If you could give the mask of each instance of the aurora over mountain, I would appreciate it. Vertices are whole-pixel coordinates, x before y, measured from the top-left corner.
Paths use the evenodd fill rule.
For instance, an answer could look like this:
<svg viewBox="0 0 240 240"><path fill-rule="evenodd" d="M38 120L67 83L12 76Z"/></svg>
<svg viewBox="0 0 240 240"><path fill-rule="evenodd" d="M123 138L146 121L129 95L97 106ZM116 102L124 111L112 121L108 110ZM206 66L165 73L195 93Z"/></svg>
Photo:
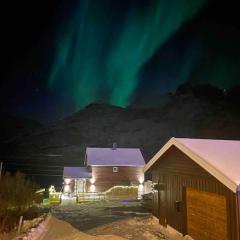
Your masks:
<svg viewBox="0 0 240 240"><path fill-rule="evenodd" d="M239 46L240 34L237 6L233 0L228 3L221 3L216 0L197 0L193 1L183 0L124 0L120 1L110 0L74 0L70 2L66 0L58 0L44 1L19 4L12 9L12 5L7 6L4 12L12 12L11 18L7 18L6 28L3 32L6 39L3 49L3 57L5 64L2 78L0 107L1 111L12 112L46 122L66 117L81 109L91 102L100 101L119 106L126 107L141 100L156 99L160 96L170 92L174 93L179 85L188 82L194 84L209 84L221 89L228 91L240 83L240 50Z"/></svg>
<svg viewBox="0 0 240 240"><path fill-rule="evenodd" d="M77 109L99 99L103 99L109 103L125 107L130 103L129 99L136 89L139 83L141 77L140 73L143 67L161 46L174 34L179 30L183 24L194 16L204 4L205 0L192 1L190 4L187 0L161 1L144 1L140 4L136 1L128 5L126 11L122 12L116 14L117 9L113 9L113 1L92 1L86 0L81 2L73 12L68 22L64 22L64 27L60 28L57 37L54 62L52 68L49 80L49 87L59 93L73 96ZM123 7L124 3L117 3L114 8Z"/></svg>

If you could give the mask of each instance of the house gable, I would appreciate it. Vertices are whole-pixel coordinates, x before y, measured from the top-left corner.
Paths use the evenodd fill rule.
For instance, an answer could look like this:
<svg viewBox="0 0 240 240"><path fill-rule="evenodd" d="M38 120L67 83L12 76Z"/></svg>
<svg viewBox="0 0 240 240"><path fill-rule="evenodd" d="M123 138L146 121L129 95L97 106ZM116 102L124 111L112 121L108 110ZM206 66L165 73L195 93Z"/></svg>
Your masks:
<svg viewBox="0 0 240 240"><path fill-rule="evenodd" d="M187 156L191 159L216 178L231 190L231 191L236 192L237 187L238 183L228 176L223 172L218 169L211 162L211 158L210 160L203 157L194 151L192 149L179 139L179 140L175 138L171 138L155 155L148 163L145 167L144 170L145 172L149 170L149 169L153 167L157 161L161 161L161 156L166 152L168 151L170 147L175 146ZM203 138L202 141L204 141ZM212 140L207 140L210 141Z"/></svg>

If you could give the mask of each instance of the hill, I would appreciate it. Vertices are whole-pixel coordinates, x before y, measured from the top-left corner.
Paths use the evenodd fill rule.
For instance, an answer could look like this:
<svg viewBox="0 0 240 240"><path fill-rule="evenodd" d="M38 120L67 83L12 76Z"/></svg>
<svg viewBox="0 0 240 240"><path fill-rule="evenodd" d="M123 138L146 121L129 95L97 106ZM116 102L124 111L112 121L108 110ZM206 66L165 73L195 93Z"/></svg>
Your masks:
<svg viewBox="0 0 240 240"><path fill-rule="evenodd" d="M215 89L207 87L207 91L202 88L180 87L175 94L169 94L169 99L164 105L152 107L134 107L122 108L110 105L97 103L92 103L82 110L63 120L58 121L48 126L38 128L2 145L1 154L7 165L12 162L23 163L46 165L47 170L49 165L56 166L77 166L82 165L85 154L85 150L87 146L106 147L111 147L113 142L117 142L118 147L135 147L140 148L147 162L171 136L179 137L200 138L235 139L240 139L240 111L239 104ZM60 177L62 169L60 168L55 172L56 177ZM41 173L39 168L34 172Z"/></svg>

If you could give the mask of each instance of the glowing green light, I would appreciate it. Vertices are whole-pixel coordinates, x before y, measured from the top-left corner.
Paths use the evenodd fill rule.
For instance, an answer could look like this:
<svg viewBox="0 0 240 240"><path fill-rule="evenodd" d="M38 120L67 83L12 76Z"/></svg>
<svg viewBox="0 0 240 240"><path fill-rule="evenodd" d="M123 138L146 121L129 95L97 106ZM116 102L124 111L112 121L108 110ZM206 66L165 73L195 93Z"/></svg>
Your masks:
<svg viewBox="0 0 240 240"><path fill-rule="evenodd" d="M186 0L154 0L146 8L134 7L129 7L127 15L121 15L117 20L114 14L102 1L84 0L76 9L72 15L72 19L68 22L67 27L63 27L57 38L56 45L56 53L49 80L49 87L61 94L72 97L75 102L75 106L76 110L93 101L101 99L113 104L121 106L127 106L129 102L129 98L133 93L137 86L139 81L139 73L143 65L152 57L156 50L166 42L182 25L186 21L192 18L205 2L205 0L196 0L192 1Z"/></svg>

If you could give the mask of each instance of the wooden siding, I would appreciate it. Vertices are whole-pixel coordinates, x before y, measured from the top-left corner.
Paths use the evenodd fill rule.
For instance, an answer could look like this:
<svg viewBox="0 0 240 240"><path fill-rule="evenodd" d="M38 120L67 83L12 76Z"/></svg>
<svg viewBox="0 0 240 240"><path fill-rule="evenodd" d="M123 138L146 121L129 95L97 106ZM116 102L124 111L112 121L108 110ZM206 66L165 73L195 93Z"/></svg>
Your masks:
<svg viewBox="0 0 240 240"><path fill-rule="evenodd" d="M225 196L226 200L227 216L228 240L237 240L236 199L236 195L215 178L189 158L173 145L161 158L161 161L157 161L151 169L153 183L161 183L164 185L164 189L159 192L159 197L157 191L154 192L153 201L153 214L158 217L159 217L161 224L168 224L184 234L187 234L186 202L184 189L187 187L191 187L195 189L209 192ZM162 199L158 207L158 198Z"/></svg>
<svg viewBox="0 0 240 240"><path fill-rule="evenodd" d="M95 183L94 181L95 191L97 192L101 192L105 191L114 186L118 186L120 185L124 186L137 185L139 184L139 181L144 179L143 167L135 167L115 166L118 167L118 172L113 172L113 166L92 166L91 168L93 179L94 177ZM88 192L90 191L90 187L91 183L89 182L88 182L86 187Z"/></svg>
<svg viewBox="0 0 240 240"><path fill-rule="evenodd" d="M238 240L240 240L240 187L238 186L237 194L236 195L237 213L237 226Z"/></svg>
<svg viewBox="0 0 240 240"><path fill-rule="evenodd" d="M186 188L186 197L187 219L187 230L188 234L196 240L208 239L209 240L227 240L227 219L226 200L225 196L216 194L197 190L190 188Z"/></svg>

